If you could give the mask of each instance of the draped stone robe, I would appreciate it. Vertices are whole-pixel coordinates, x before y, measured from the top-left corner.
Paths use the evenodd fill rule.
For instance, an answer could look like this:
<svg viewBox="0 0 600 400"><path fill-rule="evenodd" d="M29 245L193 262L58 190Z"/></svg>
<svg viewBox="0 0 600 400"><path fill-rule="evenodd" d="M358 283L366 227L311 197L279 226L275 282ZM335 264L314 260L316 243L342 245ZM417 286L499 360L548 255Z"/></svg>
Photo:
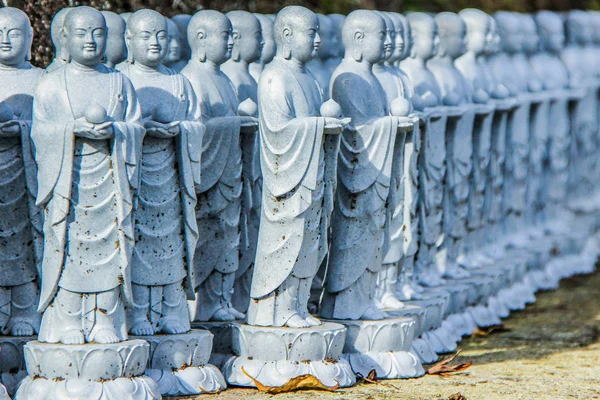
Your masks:
<svg viewBox="0 0 600 400"><path fill-rule="evenodd" d="M196 216L199 234L194 261L194 272L196 283L196 292L201 297L198 301L194 320L209 321L218 309L230 307L235 273L239 265L240 224L242 184L242 159L240 139L240 123L238 118L228 118L237 116L238 100L232 83L216 66L193 59L181 72L190 81L198 99L206 129L202 144L201 162L202 180L196 189L197 197Z"/></svg>
<svg viewBox="0 0 600 400"><path fill-rule="evenodd" d="M332 223L332 241L325 289L320 312L323 317L339 319L359 319L369 307L374 307L375 278L382 266L382 253L387 199L389 191L397 127L389 116L389 110L383 88L366 63L361 63L345 58L332 76L332 98L340 104L344 116L351 118L355 130L346 130L342 133L338 166L338 184Z"/></svg>
<svg viewBox="0 0 600 400"><path fill-rule="evenodd" d="M475 113L472 103L470 88L464 78L454 66L434 59L428 63L428 67L435 77L441 91L442 98L455 93L460 99L460 105L456 107L449 107L445 138L446 154L446 183L444 189L443 222L444 240L444 247L447 251L447 261L455 263L461 249L453 243L466 237L467 231L467 219L469 206L470 176L472 168L473 138L473 132Z"/></svg>
<svg viewBox="0 0 600 400"><path fill-rule="evenodd" d="M542 188L544 200L546 204L544 211L545 219L551 219L556 218L558 209L565 206L568 191L571 137L570 132L570 111L568 90L569 80L569 74L563 62L555 55L545 52L541 52L531 60L532 68L540 77L545 89L551 93L549 104L547 128L548 132L546 156L543 160L543 177Z"/></svg>
<svg viewBox="0 0 600 400"><path fill-rule="evenodd" d="M571 128L572 132L571 155L571 174L569 188L574 197L583 198L590 195L595 186L595 174L589 171L596 171L597 157L596 149L599 145L598 134L598 122L597 95L596 88L590 84L593 80L584 64L586 60L584 47L572 44L566 46L560 55L562 61L568 70L571 86L581 88L586 91L586 95L578 101L573 101L571 107Z"/></svg>
<svg viewBox="0 0 600 400"><path fill-rule="evenodd" d="M43 247L42 226L42 214L40 208L35 206L36 184L36 170L30 138L33 95L38 82L45 71L27 64L22 68L0 66L0 78L4 81L0 93L0 101L5 102L11 109L20 129L19 134L14 137L0 137L0 331L5 334L9 332L15 321L29 323L36 332L39 328L40 315L35 311L38 298L38 288L35 282L38 275L36 267L40 265Z"/></svg>
<svg viewBox="0 0 600 400"><path fill-rule="evenodd" d="M438 243L442 233L444 182L446 171L446 150L445 141L447 121L447 115L436 107L425 108L425 112L420 114L420 150L417 157L418 183L418 200L417 205L419 237L419 242L416 266L417 274L436 271L435 258ZM424 96L427 92L435 95L439 101L442 97L440 88L434 76L426 66L405 60L400 65L410 81L415 95Z"/></svg>
<svg viewBox="0 0 600 400"><path fill-rule="evenodd" d="M528 94L528 79L510 67L513 62L513 57L503 53L499 53L490 59L490 66L498 81L509 89L511 96L515 96L517 100L517 105L509 114L507 123L505 165L502 206L505 217L505 232L511 233L519 229L522 224L522 217L526 209L527 199L527 184L530 129L530 113L531 103Z"/></svg>
<svg viewBox="0 0 600 400"><path fill-rule="evenodd" d="M87 341L93 341L95 333L103 329L112 329L122 341L127 339L123 303L132 304L130 264L134 238L131 217L133 205L133 193L139 181L138 168L143 130L140 124L141 113L136 94L130 81L120 73L100 65L97 70L83 70L71 63L42 77L34 97L34 117L31 134L38 168L38 183L37 203L45 207L44 236L44 258L42 264L42 284L39 311L44 312L39 341L56 342L66 333L82 329ZM95 102L106 109L109 120L113 121L114 135L110 140L96 140L77 137L73 134L74 120L82 118L86 108Z"/></svg>
<svg viewBox="0 0 600 400"><path fill-rule="evenodd" d="M473 150L472 159L472 169L470 179L469 201L467 221L467 230L470 237L465 245L467 251L476 249L477 245L482 243L482 236L481 231L485 223L484 206L486 190L489 180L489 173L488 169L490 164L492 147L492 130L495 114L493 103L489 102L486 106L481 107L475 106L475 118L473 128L472 146ZM460 71L472 94L482 91L491 96L495 88L492 83L486 66L483 62L481 57L477 57L470 51L455 61L456 68Z"/></svg>
<svg viewBox="0 0 600 400"><path fill-rule="evenodd" d="M162 66L155 71L135 63L125 62L116 67L129 77L137 92L143 118L152 118L152 111L156 108L165 120L179 122L180 134L173 138L158 138L146 135L143 140L139 187L134 215L136 241L131 266L133 283L151 289L149 298L143 295L135 299L136 307L151 308L150 321L156 326L161 318L176 318L189 325L186 299L194 300L193 260L198 236L198 230L195 215L196 198L195 185L200 185L200 161L202 137L204 133L199 106L191 85L186 78L172 70ZM163 287L177 283L176 294L171 294ZM129 328L133 326L136 321L130 321ZM168 311L176 308L175 312Z"/></svg>
<svg viewBox="0 0 600 400"><path fill-rule="evenodd" d="M257 130L250 132L245 132L241 137L242 159L242 177L243 181L240 250L240 257L239 266L236 272L233 296L233 304L236 309L243 312L247 311L250 295L249 295L252 273L252 268L255 261L261 210L262 184L262 176L260 164L260 138ZM231 81L236 91L239 103L249 99L257 103L258 84L243 63L229 60L221 68Z"/></svg>
<svg viewBox="0 0 600 400"><path fill-rule="evenodd" d="M322 227L324 184L324 154L323 150L324 118L319 118L322 99L321 92L314 77L307 69L284 61L277 56L264 70L259 83L260 155L263 178L262 210L256 259L251 289L251 299L248 314L248 324L268 326L283 326L295 313L305 319L311 282L328 247L322 245L321 235L326 235L327 230Z"/></svg>

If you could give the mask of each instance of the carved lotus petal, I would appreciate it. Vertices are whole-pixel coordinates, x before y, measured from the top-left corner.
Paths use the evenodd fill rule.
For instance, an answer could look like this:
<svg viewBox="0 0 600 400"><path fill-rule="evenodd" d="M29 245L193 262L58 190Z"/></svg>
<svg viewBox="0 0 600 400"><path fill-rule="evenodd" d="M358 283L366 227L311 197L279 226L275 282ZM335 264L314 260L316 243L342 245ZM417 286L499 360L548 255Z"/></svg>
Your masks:
<svg viewBox="0 0 600 400"><path fill-rule="evenodd" d="M54 400L66 400L79 399L94 400L102 398L102 383L100 382L90 381L85 379L71 378L70 379L58 382L56 386L53 388Z"/></svg>
<svg viewBox="0 0 600 400"><path fill-rule="evenodd" d="M124 363L119 353L112 349L103 350L99 349L95 349L88 352L83 359L81 365L80 377L83 379L93 380L102 379L113 379L121 375L124 369Z"/></svg>
<svg viewBox="0 0 600 400"><path fill-rule="evenodd" d="M196 336L197 341L195 341L193 349L192 361L191 365L196 366L201 366L207 364L213 349L213 336L211 335Z"/></svg>
<svg viewBox="0 0 600 400"><path fill-rule="evenodd" d="M214 365L207 365L200 367L191 367L176 371L174 375L179 383L179 394L190 394L213 393L226 389L226 384L222 374Z"/></svg>
<svg viewBox="0 0 600 400"><path fill-rule="evenodd" d="M306 360L323 360L327 355L327 347L324 336L316 332L302 334L297 336L294 341L291 342L291 346L289 352L289 360L301 361Z"/></svg>
<svg viewBox="0 0 600 400"><path fill-rule="evenodd" d="M178 369L185 365L191 365L192 357L191 350L187 343L182 340L163 340L157 344L151 356L150 367L158 369Z"/></svg>
<svg viewBox="0 0 600 400"><path fill-rule="evenodd" d="M70 377L78 377L80 372L78 363L73 354L63 349L55 349L57 350L50 351L46 350L38 353L39 361L42 371L41 375L47 378L53 378L57 377L61 378ZM52 366L51 370L49 370L48 366ZM50 372L51 376L46 375Z"/></svg>
<svg viewBox="0 0 600 400"><path fill-rule="evenodd" d="M386 324L374 325L375 331L372 336L370 350L373 352L382 352L389 351L395 343L397 339L396 337L397 329L394 329L397 327L397 323L384 323Z"/></svg>
<svg viewBox="0 0 600 400"><path fill-rule="evenodd" d="M288 350L285 343L280 336L273 333L261 331L254 331L251 337L247 338L248 349L251 349L251 353L254 358L264 361L274 361L287 359Z"/></svg>
<svg viewBox="0 0 600 400"><path fill-rule="evenodd" d="M129 350L125 357L124 367L122 375L127 377L130 376L138 376L143 374L146 368L148 362L149 356L149 345L143 342L140 342L135 346L131 348L126 348L126 350Z"/></svg>

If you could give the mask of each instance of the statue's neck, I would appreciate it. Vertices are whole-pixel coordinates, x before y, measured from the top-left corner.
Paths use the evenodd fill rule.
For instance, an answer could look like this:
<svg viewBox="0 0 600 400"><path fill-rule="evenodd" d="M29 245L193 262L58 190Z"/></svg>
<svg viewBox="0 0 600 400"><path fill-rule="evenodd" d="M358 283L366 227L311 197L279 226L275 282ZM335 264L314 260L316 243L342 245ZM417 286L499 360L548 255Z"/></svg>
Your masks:
<svg viewBox="0 0 600 400"><path fill-rule="evenodd" d="M27 67L27 62L25 61L23 61L13 65L5 64L0 64L0 70L3 71L14 71L19 69L23 69Z"/></svg>
<svg viewBox="0 0 600 400"><path fill-rule="evenodd" d="M144 72L157 72L159 68L160 65L153 66L151 65L146 65L141 63L134 60L134 65L139 69Z"/></svg>
<svg viewBox="0 0 600 400"><path fill-rule="evenodd" d="M291 57L287 59L278 55L278 56L274 57L278 59L278 60L292 69L301 72L305 72L305 63L301 62L293 57Z"/></svg>
<svg viewBox="0 0 600 400"><path fill-rule="evenodd" d="M248 70L249 72L249 63L248 63L242 59L240 59L236 61L234 60L232 60L233 65L234 65L239 69L247 72Z"/></svg>
<svg viewBox="0 0 600 400"><path fill-rule="evenodd" d="M402 62L416 69L426 69L426 60L423 59L418 57L409 57L404 61Z"/></svg>
<svg viewBox="0 0 600 400"><path fill-rule="evenodd" d="M346 57L345 60L350 63L355 65L356 67L361 69L365 71L365 72L372 73L373 68L373 64L370 63L364 60L358 61L352 57Z"/></svg>
<svg viewBox="0 0 600 400"><path fill-rule="evenodd" d="M96 72L98 67L98 65L90 66L85 65L72 60L70 63L72 69L77 72L87 73Z"/></svg>
<svg viewBox="0 0 600 400"><path fill-rule="evenodd" d="M453 68L454 64L454 58L451 57L447 55L444 55L438 54L428 62L433 63L443 67L449 68Z"/></svg>
<svg viewBox="0 0 600 400"><path fill-rule="evenodd" d="M204 69L211 72L216 73L220 71L220 64L218 64L208 59L203 62L202 62L197 59L195 59L198 65L199 65Z"/></svg>

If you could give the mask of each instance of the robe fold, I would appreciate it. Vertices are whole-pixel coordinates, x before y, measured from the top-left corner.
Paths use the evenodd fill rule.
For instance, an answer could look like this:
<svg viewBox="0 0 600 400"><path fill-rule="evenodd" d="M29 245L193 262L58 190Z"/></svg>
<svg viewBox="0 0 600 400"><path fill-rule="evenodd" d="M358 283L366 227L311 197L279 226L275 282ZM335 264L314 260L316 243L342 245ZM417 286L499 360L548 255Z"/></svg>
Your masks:
<svg viewBox="0 0 600 400"><path fill-rule="evenodd" d="M340 104L344 116L351 118L355 130L345 130L342 135L338 163L338 185L332 223L332 243L330 253L329 268L326 279L326 291L332 294L342 292L358 281L366 271L377 272L381 270L386 208L392 174L393 154L397 133L396 120L389 117L389 110L383 88L367 66L345 58L332 76L332 98ZM359 317L364 310L355 309L345 311ZM334 307L333 315L337 318L341 317L341 308ZM360 304L365 308L370 304ZM372 288L365 288L368 292Z"/></svg>
<svg viewBox="0 0 600 400"><path fill-rule="evenodd" d="M259 85L260 147L261 168L263 173L263 186L262 209L256 258L250 295L254 299L259 299L275 291L291 276L298 278L312 278L318 272L320 253L327 250L319 247L321 233L324 161L323 142L324 119L319 117L322 100L321 93L312 75L300 75L308 71L295 70L277 57L263 71ZM256 318L271 318L265 315Z"/></svg>
<svg viewBox="0 0 600 400"><path fill-rule="evenodd" d="M133 206L133 193L139 181L137 165L141 154L141 144L144 132L140 124L141 112L134 89L129 80L118 72L102 66L100 72L110 76L110 92L107 109L108 118L113 122L114 136L107 141L111 172L115 210L111 210L104 218L113 218L116 225L115 236L119 239L114 243L116 262L94 268L92 272L80 271L72 264L65 265L67 237L73 224L77 222L77 215L70 215L76 204L72 204L72 193L79 183L73 182L76 142L79 149L80 144L103 145L93 141L76 138L73 132L75 121L67 88L67 65L45 75L40 82L36 91L34 103L34 115L31 136L35 149L35 157L38 168L38 183L37 204L45 206L44 236L44 259L42 263L42 285L39 311L43 312L54 299L59 287L70 283L61 278L66 274L73 274L86 283L85 287L64 287L68 290L85 293L106 291L120 286L124 301L131 305L131 274L129 268L133 246L133 228L131 218ZM90 259L83 249L78 249L69 255L74 259L79 256ZM106 204L97 204L101 207Z"/></svg>
<svg viewBox="0 0 600 400"><path fill-rule="evenodd" d="M194 289L195 285L193 263L195 250L199 234L195 215L196 197L195 186L200 184L201 144L205 129L201 122L200 108L190 83L185 77L166 67L155 84L151 75L127 61L116 67L130 78L137 91L144 118L151 118L153 108L159 107L165 120L179 122L180 134L172 139L145 137L142 149L143 154L137 206L133 216L136 221L136 242L132 264L132 283L148 286L162 286L182 281L188 300L195 300Z"/></svg>

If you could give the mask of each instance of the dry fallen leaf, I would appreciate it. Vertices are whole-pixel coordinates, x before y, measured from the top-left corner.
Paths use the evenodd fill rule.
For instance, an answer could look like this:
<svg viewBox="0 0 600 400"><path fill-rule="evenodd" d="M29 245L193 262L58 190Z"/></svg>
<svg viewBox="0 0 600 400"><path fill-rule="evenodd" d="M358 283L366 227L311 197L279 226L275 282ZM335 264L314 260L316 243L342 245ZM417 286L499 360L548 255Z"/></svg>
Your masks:
<svg viewBox="0 0 600 400"><path fill-rule="evenodd" d="M458 350L455 354L447 359L443 360L435 365L428 369L427 373L431 375L439 375L445 377L457 372L463 371L469 368L473 364L470 362L453 365L447 365L452 361L460 354L461 350Z"/></svg>
<svg viewBox="0 0 600 400"><path fill-rule="evenodd" d="M339 384L336 381L336 385L330 387L325 385L318 379L314 376L309 374L302 375L291 379L288 382L281 386L275 387L266 386L247 373L242 366L242 372L251 379L259 390L272 394L276 394L290 392L292 391L305 389L310 390L319 390L334 391L339 388Z"/></svg>
<svg viewBox="0 0 600 400"><path fill-rule="evenodd" d="M500 325L495 325L485 328L477 328L477 329L473 331L472 335L476 337L484 337L489 335L494 332L497 333L510 331L510 328L506 328L503 324L498 324Z"/></svg>
<svg viewBox="0 0 600 400"><path fill-rule="evenodd" d="M448 397L448 400L467 400L467 398L460 393L456 393L451 395Z"/></svg>
<svg viewBox="0 0 600 400"><path fill-rule="evenodd" d="M357 382L358 382L362 381L366 383L373 384L381 385L391 387L397 390L401 390L400 388L388 382L382 382L378 380L378 378L377 373L375 369L373 369L368 373L367 377L365 377L360 373L356 373Z"/></svg>
<svg viewBox="0 0 600 400"><path fill-rule="evenodd" d="M369 382L376 383L378 380L377 373L375 369L372 369L369 373L365 379L365 380Z"/></svg>

